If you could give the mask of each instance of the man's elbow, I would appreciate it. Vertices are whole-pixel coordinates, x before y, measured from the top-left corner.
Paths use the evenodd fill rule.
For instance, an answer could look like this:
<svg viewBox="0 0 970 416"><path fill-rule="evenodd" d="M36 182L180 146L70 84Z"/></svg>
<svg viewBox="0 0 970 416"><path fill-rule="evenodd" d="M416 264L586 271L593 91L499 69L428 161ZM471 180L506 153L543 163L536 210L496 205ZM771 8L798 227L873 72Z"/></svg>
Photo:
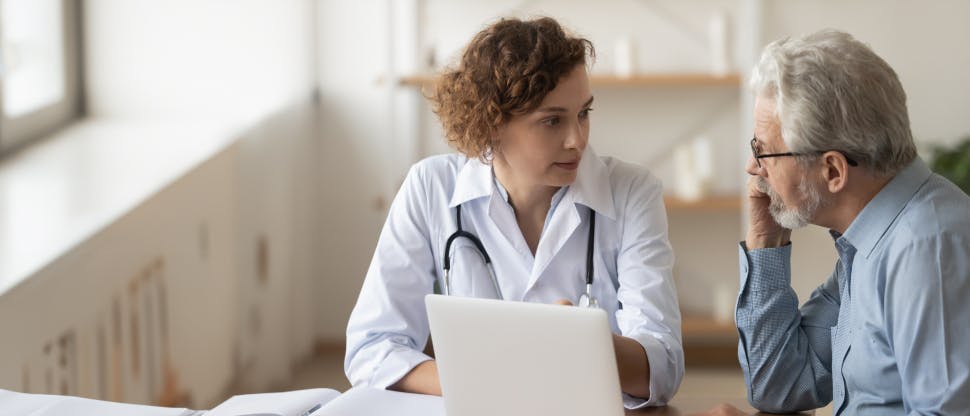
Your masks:
<svg viewBox="0 0 970 416"><path fill-rule="evenodd" d="M772 392L758 389L760 390L749 391L748 400L752 407L762 412L769 413L794 413L821 407L816 401L806 397L794 397L790 394L780 394L777 392Z"/></svg>

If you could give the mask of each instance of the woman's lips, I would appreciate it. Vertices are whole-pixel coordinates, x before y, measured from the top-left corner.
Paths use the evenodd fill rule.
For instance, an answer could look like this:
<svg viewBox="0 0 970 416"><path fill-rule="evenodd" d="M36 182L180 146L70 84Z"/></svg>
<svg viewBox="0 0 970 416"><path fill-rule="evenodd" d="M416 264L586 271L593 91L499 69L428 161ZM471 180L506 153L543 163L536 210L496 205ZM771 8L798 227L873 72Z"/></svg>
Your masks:
<svg viewBox="0 0 970 416"><path fill-rule="evenodd" d="M575 170L577 169L579 165L579 161L577 159L576 161L568 162L559 162L555 163L556 166L567 170Z"/></svg>

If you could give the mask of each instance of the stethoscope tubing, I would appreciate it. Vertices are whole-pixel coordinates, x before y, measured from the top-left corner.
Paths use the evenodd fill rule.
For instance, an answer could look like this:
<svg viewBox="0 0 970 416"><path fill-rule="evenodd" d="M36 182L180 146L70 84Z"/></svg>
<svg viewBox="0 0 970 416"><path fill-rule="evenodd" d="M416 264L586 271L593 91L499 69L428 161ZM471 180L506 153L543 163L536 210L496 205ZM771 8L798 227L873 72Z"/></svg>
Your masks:
<svg viewBox="0 0 970 416"><path fill-rule="evenodd" d="M456 206L456 218L457 230L447 238L444 250L443 262L444 280L443 291L445 295L451 295L451 283L450 279L451 261L451 244L459 238L466 238L474 244L486 265L497 299L504 300L499 283L496 277L490 257L480 239L473 234L462 229L461 216L461 204ZM594 277L593 270L595 223L595 212L590 208L590 226L588 236L586 266L585 293L579 298L581 306L597 307L596 299L592 296L592 285Z"/></svg>

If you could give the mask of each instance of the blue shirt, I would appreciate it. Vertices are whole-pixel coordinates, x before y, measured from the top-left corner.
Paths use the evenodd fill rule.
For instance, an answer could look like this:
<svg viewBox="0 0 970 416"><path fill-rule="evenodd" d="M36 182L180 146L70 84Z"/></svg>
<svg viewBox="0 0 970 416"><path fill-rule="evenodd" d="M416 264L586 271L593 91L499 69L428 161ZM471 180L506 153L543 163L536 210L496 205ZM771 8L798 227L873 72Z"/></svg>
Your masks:
<svg viewBox="0 0 970 416"><path fill-rule="evenodd" d="M735 314L740 335L739 358L749 390L749 402L761 411L788 412L822 407L832 401L835 414L865 415L910 414L966 414L970 409L970 198L951 183L932 172L918 158L901 171L866 205L842 236L832 231L839 258L829 279L816 289L801 309L790 283L790 246L747 251L742 242L740 253L741 287Z"/></svg>

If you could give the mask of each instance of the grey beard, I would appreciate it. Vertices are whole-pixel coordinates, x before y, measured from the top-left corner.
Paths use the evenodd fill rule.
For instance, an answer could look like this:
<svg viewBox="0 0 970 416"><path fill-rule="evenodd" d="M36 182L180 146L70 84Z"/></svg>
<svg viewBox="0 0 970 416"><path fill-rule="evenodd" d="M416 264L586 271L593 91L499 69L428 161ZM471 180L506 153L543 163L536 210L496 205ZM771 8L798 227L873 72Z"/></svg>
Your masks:
<svg viewBox="0 0 970 416"><path fill-rule="evenodd" d="M824 205L821 194L814 186L810 186L804 176L800 181L798 187L798 191L804 202L798 206L790 208L785 205L781 198L767 183L763 177L757 177L757 185L760 191L768 195L770 200L769 211L773 219L781 226L785 228L794 230L806 226L814 217L818 209Z"/></svg>

